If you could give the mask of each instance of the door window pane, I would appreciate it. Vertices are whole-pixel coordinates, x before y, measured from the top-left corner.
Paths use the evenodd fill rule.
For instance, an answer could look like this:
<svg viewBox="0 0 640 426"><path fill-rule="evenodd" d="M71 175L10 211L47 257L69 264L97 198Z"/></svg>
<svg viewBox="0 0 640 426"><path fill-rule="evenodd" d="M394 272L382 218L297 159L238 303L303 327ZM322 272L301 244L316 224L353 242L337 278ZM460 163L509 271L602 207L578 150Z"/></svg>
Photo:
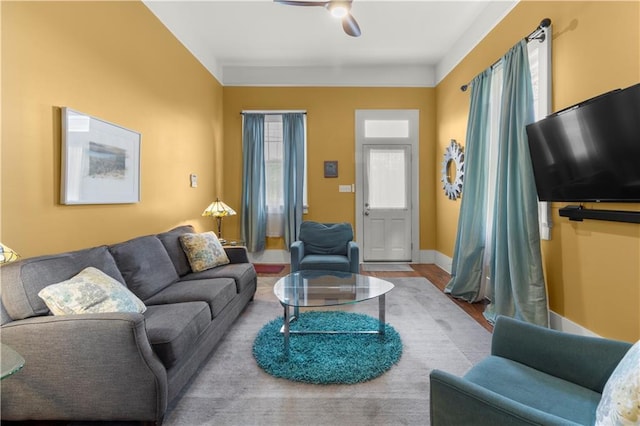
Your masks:
<svg viewBox="0 0 640 426"><path fill-rule="evenodd" d="M380 149L372 148L369 152L368 201L370 208L402 209L407 208L406 173L405 149Z"/></svg>
<svg viewBox="0 0 640 426"><path fill-rule="evenodd" d="M409 120L365 120L364 127L365 138L405 138L409 137Z"/></svg>

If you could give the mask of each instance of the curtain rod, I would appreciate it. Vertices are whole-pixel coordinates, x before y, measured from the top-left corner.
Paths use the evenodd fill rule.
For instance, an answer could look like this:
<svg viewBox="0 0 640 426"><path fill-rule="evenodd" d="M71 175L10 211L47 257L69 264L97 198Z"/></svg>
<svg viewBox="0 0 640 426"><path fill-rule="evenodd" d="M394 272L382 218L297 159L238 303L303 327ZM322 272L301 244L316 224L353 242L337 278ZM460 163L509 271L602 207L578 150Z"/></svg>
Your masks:
<svg viewBox="0 0 640 426"><path fill-rule="evenodd" d="M528 35L524 39L528 42L535 40L539 40L540 43L545 41L546 35L544 29L549 27L551 23L550 18L544 18L540 23L538 27ZM470 82L461 86L460 90L464 92L469 88ZM501 59L493 63L489 68L493 67L499 63Z"/></svg>
<svg viewBox="0 0 640 426"><path fill-rule="evenodd" d="M295 113L301 113L306 115L307 114L306 110L244 110L240 112L241 115L248 114L274 114Z"/></svg>

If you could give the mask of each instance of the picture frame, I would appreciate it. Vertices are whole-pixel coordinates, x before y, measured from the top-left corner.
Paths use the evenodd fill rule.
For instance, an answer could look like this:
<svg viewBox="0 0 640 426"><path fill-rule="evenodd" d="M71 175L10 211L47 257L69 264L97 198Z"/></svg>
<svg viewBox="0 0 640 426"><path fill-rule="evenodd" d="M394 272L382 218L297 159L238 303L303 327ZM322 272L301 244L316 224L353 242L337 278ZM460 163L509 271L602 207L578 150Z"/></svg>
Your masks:
<svg viewBox="0 0 640 426"><path fill-rule="evenodd" d="M338 176L338 161L324 161L324 177L327 178L337 178Z"/></svg>
<svg viewBox="0 0 640 426"><path fill-rule="evenodd" d="M72 109L64 106L61 110L62 143L61 156L61 203L66 205L81 204L117 204L138 203L140 199L140 154L141 134L137 132Z"/></svg>

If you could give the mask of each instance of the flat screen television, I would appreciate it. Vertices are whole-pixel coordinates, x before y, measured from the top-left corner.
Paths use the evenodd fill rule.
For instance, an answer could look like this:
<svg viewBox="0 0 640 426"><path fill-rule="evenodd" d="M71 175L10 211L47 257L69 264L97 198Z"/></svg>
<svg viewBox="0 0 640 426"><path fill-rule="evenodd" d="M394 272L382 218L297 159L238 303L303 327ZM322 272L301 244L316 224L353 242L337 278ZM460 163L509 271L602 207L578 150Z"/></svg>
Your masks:
<svg viewBox="0 0 640 426"><path fill-rule="evenodd" d="M538 196L540 201L591 202L640 202L640 83L625 89L618 89L590 99L558 112L527 126L526 129Z"/></svg>

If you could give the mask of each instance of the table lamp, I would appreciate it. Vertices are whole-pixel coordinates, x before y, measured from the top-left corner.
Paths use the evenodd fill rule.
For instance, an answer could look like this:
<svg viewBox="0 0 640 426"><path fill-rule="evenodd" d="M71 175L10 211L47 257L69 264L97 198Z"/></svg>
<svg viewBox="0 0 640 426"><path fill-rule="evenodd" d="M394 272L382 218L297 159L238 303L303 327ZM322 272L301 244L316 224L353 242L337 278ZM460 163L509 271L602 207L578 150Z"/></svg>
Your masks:
<svg viewBox="0 0 640 426"><path fill-rule="evenodd" d="M216 200L208 206L202 214L202 216L212 216L216 218L217 224L217 235L219 240L222 244L226 244L226 240L222 238L221 233L222 221L222 217L236 215L236 213L233 209L223 202L216 198Z"/></svg>

